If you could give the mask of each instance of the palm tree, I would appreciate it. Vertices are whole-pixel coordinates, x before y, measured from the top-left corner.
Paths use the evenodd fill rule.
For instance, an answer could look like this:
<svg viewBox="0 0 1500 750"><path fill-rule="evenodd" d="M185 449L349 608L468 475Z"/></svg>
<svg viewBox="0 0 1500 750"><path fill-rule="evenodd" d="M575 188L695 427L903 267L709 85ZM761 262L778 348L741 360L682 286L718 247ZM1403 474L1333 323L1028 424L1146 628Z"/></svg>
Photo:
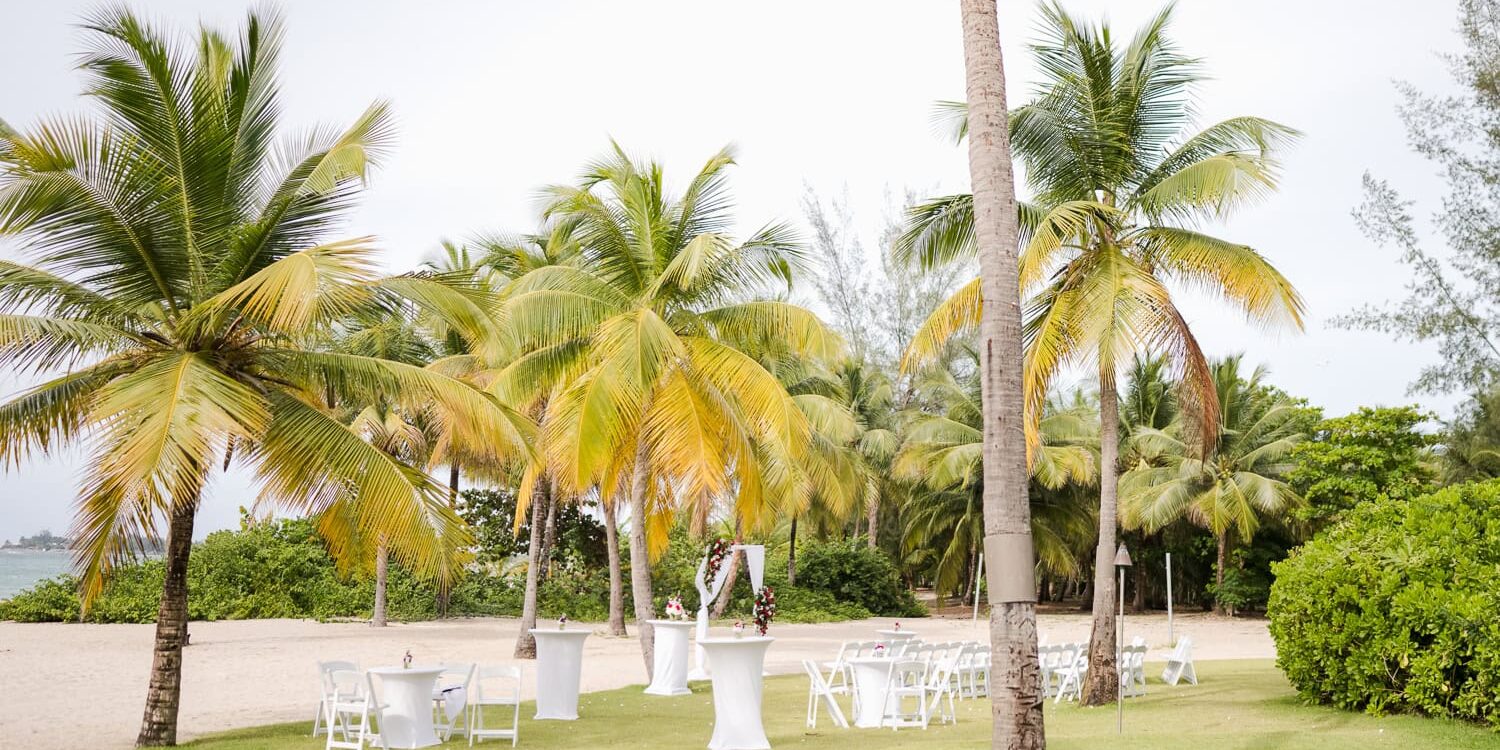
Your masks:
<svg viewBox="0 0 1500 750"><path fill-rule="evenodd" d="M1182 374L1179 404L1195 418L1189 431L1203 450L1216 432L1212 376L1200 348L1172 299L1169 282L1209 289L1240 308L1252 321L1301 327L1303 302L1291 284L1256 251L1182 226L1220 217L1276 189L1275 149L1297 136L1292 129L1261 118L1235 117L1183 138L1191 117L1190 87L1202 78L1197 61L1181 55L1165 34L1172 10L1168 5L1122 49L1105 25L1092 26L1070 16L1055 4L1044 5L1045 37L1031 46L1045 77L1033 102L1012 112L1009 126L1037 201L1017 208L1025 235L1018 280L1027 302L1025 380L1029 441L1036 443L1034 424L1055 374L1070 365L1089 365L1098 375L1100 398L1101 480L1089 676L1083 702L1092 705L1114 700L1116 690L1112 563L1117 539L1118 369L1135 353L1146 350L1165 354ZM948 196L914 208L901 250L930 264L973 255L977 228L973 208L987 205L976 196ZM938 308L912 343L909 360L929 358L954 333L982 321L981 288L976 280ZM955 106L957 137L973 139L973 101Z"/></svg>
<svg viewBox="0 0 1500 750"><path fill-rule="evenodd" d="M917 385L924 397L943 405L941 414L918 414L908 425L893 469L894 475L918 481L928 491L912 495L908 500L902 544L908 557L923 550L937 553L933 559L937 589L955 591L973 569L983 535L980 502L982 495L983 424L978 374L960 379L946 369L929 374ZM1040 423L1041 445L1031 467L1031 527L1040 571L1062 577L1077 576L1080 568L1075 549L1081 526L1092 526L1093 516L1064 489L1091 487L1097 479L1097 419L1095 407L1077 393L1070 401L1050 401Z"/></svg>
<svg viewBox="0 0 1500 750"><path fill-rule="evenodd" d="M1213 370L1220 418L1219 430L1210 453L1202 458L1180 440L1180 422L1165 430L1140 430L1165 449L1160 466L1144 464L1127 472L1121 480L1123 526L1153 533L1183 517L1212 532L1217 542L1216 586L1223 586L1232 534L1247 544L1264 517L1283 520L1302 500L1281 477L1295 465L1288 457L1293 447L1305 439L1310 422L1305 409L1284 394L1264 385L1265 368L1258 368L1247 377L1241 376L1241 356L1235 355L1214 363Z"/></svg>
<svg viewBox="0 0 1500 750"><path fill-rule="evenodd" d="M960 5L971 130L969 156L971 181L978 210L971 225L980 267L982 298L989 300L980 320L981 400L984 419L983 498L986 549L991 561L991 641L1001 669L991 691L994 720L992 747L1022 750L1045 747L1037 649L1032 544L1027 493L1022 374L1022 338L1017 260L1018 230L1016 223L1014 180L1007 123L1006 84L995 0L962 0Z"/></svg>
<svg viewBox="0 0 1500 750"><path fill-rule="evenodd" d="M237 39L205 28L186 46L119 8L90 15L83 25L91 44L80 65L104 119L55 118L24 134L0 124L0 233L20 236L28 264L0 262L0 363L12 373L64 372L0 405L0 462L13 463L83 441L91 447L73 531L84 602L92 602L115 565L132 555L138 539L157 540L166 521L165 578L157 620L152 673L138 745L175 743L187 614L186 576L195 515L214 469L230 458L255 467L264 497L290 510L317 514L353 494L360 498L355 526L386 539L393 554L420 572L439 561L438 536L460 523L431 478L377 450L326 410L325 393L340 402L440 403L459 420L465 437L524 447L525 419L455 379L389 360L314 349L332 323L358 306L393 298L396 289L425 290L433 307L462 294L429 279L411 278L390 284L374 275L375 256L368 239L327 241L327 234L357 197L362 178L390 143L387 107L373 105L348 130L317 129L273 152L279 109L275 71L282 31L274 14L251 13ZM347 555L347 540L329 539L335 556Z"/></svg>
<svg viewBox="0 0 1500 750"><path fill-rule="evenodd" d="M576 225L581 254L574 266L540 268L518 279L507 292L506 317L529 352L518 366L543 381L560 384L543 420L542 437L550 476L567 491L578 495L596 488L605 499L629 498L632 595L646 668L651 669L653 641L648 619L655 616L649 562L664 549L676 500L732 497L735 514L749 528L762 523L770 498L792 474L765 469L792 465L807 449L811 426L783 385L754 356L770 342L807 356L827 356L837 350L838 340L806 309L766 296L776 286L788 287L803 253L786 225L769 225L738 244L725 233L733 217L725 177L734 155L727 149L713 156L680 196L669 196L659 164L636 162L616 146L612 153L590 166L578 185L549 188L548 218Z"/></svg>

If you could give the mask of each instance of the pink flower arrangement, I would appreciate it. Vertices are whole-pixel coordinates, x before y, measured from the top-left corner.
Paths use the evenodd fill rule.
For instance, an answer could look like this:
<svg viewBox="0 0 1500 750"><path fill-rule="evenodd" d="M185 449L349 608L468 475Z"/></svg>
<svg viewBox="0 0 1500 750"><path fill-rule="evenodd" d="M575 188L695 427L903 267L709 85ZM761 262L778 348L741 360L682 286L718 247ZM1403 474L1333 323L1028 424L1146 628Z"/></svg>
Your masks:
<svg viewBox="0 0 1500 750"><path fill-rule="evenodd" d="M665 607L665 612L668 618L673 619L686 619L685 609L682 603L680 596L675 595L669 598Z"/></svg>
<svg viewBox="0 0 1500 750"><path fill-rule="evenodd" d="M742 620L736 620L732 627L733 627L733 632L735 637L738 638L742 637L746 626Z"/></svg>
<svg viewBox="0 0 1500 750"><path fill-rule="evenodd" d="M559 617L557 622L559 630L564 630L569 622L568 618L565 613Z"/></svg>
<svg viewBox="0 0 1500 750"><path fill-rule="evenodd" d="M885 644L879 643L875 645L873 651L875 656L880 657L885 656L886 648Z"/></svg>

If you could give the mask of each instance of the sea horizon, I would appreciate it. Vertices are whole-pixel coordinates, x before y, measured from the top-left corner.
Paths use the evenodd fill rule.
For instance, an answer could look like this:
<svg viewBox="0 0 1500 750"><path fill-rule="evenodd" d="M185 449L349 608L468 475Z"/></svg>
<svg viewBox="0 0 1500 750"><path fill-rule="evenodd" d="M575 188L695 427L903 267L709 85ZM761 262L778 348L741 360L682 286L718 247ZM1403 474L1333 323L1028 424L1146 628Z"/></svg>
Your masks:
<svg viewBox="0 0 1500 750"><path fill-rule="evenodd" d="M16 548L0 549L0 600L8 599L46 579L55 577L68 571L71 567L72 553L68 550L44 550Z"/></svg>

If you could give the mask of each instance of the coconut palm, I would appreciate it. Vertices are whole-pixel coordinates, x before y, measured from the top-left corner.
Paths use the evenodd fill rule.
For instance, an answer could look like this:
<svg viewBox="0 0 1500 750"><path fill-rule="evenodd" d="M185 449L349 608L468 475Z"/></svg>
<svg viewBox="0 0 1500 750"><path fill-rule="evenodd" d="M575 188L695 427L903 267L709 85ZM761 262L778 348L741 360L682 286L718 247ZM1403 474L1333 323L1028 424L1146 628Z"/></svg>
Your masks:
<svg viewBox="0 0 1500 750"><path fill-rule="evenodd" d="M1232 535L1247 544L1264 518L1283 520L1302 500L1281 477L1295 465L1289 457L1292 448L1305 439L1311 421L1306 410L1286 395L1264 385L1265 368L1257 368L1247 378L1241 374L1241 356L1232 356L1214 363L1213 371L1221 423L1211 450L1204 458L1180 439L1180 421L1165 430L1142 428L1139 433L1163 447L1159 465L1142 464L1121 477L1122 525L1153 533L1182 518L1210 531L1217 540L1216 584L1222 587Z"/></svg>
<svg viewBox="0 0 1500 750"><path fill-rule="evenodd" d="M441 561L440 535L460 523L429 476L372 447L326 409L325 394L342 403L443 404L467 438L521 447L527 422L495 400L449 377L389 360L315 349L333 322L359 306L391 300L397 290L425 293L425 305L455 304L465 293L417 276L389 283L374 275L375 254L368 239L328 241L328 232L352 204L367 171L390 143L387 107L374 105L345 130L318 128L275 147L279 102L275 72L282 32L275 14L251 13L237 38L205 28L187 45L113 6L88 17L83 24L90 45L79 63L103 119L62 118L45 121L23 134L0 124L0 233L19 237L27 264L0 262L0 362L10 372L50 377L0 406L0 459L9 465L83 441L90 449L73 532L84 601L91 603L111 571L140 539L155 541L166 523L165 577L156 627L155 656L138 745L175 743L187 614L186 576L195 515L213 471L230 459L253 466L265 497L292 511L318 513L353 494L360 498L355 527L385 537L393 554L420 573ZM340 557L348 546L335 537L329 547Z"/></svg>
<svg viewBox="0 0 1500 750"><path fill-rule="evenodd" d="M549 475L564 491L580 495L596 487L603 498L629 498L632 595L646 668L651 669L653 640L648 620L654 616L649 561L663 550L677 499L734 497L733 512L750 528L761 523L773 491L792 474L784 470L807 450L811 426L783 385L754 357L770 342L807 356L831 355L839 342L809 310L767 296L777 286L787 287L802 258L802 249L787 226L773 223L738 243L727 234L733 215L725 178L734 155L727 149L713 156L678 197L668 194L661 165L632 160L618 147L590 166L577 185L549 187L548 218L575 225L581 254L574 265L534 269L507 289L506 319L527 352L517 371L559 386L548 405L541 432Z"/></svg>
<svg viewBox="0 0 1500 750"><path fill-rule="evenodd" d="M1294 130L1262 118L1235 117L1189 135L1192 104L1188 89L1203 77L1197 61L1182 55L1166 35L1172 8L1166 7L1122 47L1104 24L1090 26L1051 3L1043 6L1043 38L1031 46L1044 77L1032 102L1010 113L1010 130L1036 200L1016 209L1023 231L1018 283L1027 302L1024 369L1029 441L1036 444L1035 423L1055 373L1074 365L1087 366L1098 375L1100 397L1101 481L1089 676L1083 702L1091 705L1114 700L1116 689L1112 564L1117 536L1118 371L1134 353L1150 350L1166 356L1182 374L1179 404L1196 419L1186 424L1202 449L1216 432L1212 375L1194 337L1173 301L1172 284L1205 289L1235 305L1257 323L1301 327L1303 302L1291 284L1254 249L1188 228L1200 221L1221 218L1276 189L1276 150L1297 136ZM974 254L974 197L950 196L915 207L899 247L904 254L931 264ZM979 324L982 313L980 286L976 280L939 307L913 341L908 360L926 359L957 331ZM956 137L970 135L972 114L953 104Z"/></svg>
<svg viewBox="0 0 1500 750"><path fill-rule="evenodd" d="M943 405L941 414L917 414L904 430L904 441L892 469L896 476L918 481L926 490L907 499L902 545L908 558L922 550L932 551L937 588L952 592L970 574L983 537L981 519L983 424L977 373L961 380L945 369L926 376L918 386L925 397ZM1088 488L1097 480L1097 419L1095 406L1076 393L1071 399L1050 401L1040 425L1041 445L1031 468L1031 529L1040 571L1060 577L1076 576L1080 571L1076 549L1080 528L1093 524L1092 513L1072 501L1077 494L1062 492L1067 488Z"/></svg>
<svg viewBox="0 0 1500 750"><path fill-rule="evenodd" d="M993 710L992 748L1026 750L1045 747L1040 674L1038 668L1032 545L1026 482L1026 445L1019 427L1024 423L1024 397L1021 368L1022 336L1017 260L1018 228L1015 221L1015 186L1007 120L1006 82L995 0L961 0L966 96L971 107L970 174L974 195L981 206L970 225L980 269L981 297L990 301L980 319L981 403L984 417L983 470L983 506L986 547L1005 556L991 555L991 641L995 653L1003 655L990 691Z"/></svg>

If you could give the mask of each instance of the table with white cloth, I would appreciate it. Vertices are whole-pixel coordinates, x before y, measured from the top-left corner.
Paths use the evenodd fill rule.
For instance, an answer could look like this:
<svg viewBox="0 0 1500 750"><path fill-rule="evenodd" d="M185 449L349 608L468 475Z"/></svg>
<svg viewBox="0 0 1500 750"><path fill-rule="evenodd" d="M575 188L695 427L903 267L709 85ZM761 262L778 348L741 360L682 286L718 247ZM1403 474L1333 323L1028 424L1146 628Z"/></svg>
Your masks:
<svg viewBox="0 0 1500 750"><path fill-rule="evenodd" d="M857 709L853 721L854 726L861 728L877 728L882 725L885 714L889 676L893 665L901 659L890 656L868 656L851 658L846 660L852 672L853 678L854 702Z"/></svg>
<svg viewBox="0 0 1500 750"><path fill-rule="evenodd" d="M648 620L655 634L652 680L644 692L652 695L673 696L690 694L687 683L689 652L689 635L696 623L684 620Z"/></svg>
<svg viewBox="0 0 1500 750"><path fill-rule="evenodd" d="M379 733L388 748L422 748L438 745L439 741L433 722L433 691L438 677L444 671L442 667L376 667L368 671L380 681L380 700L383 704Z"/></svg>
<svg viewBox="0 0 1500 750"><path fill-rule="evenodd" d="M576 720L578 716L578 702L583 644L591 631L581 629L534 628L529 631L535 637L537 656L537 691L535 720Z"/></svg>
<svg viewBox="0 0 1500 750"><path fill-rule="evenodd" d="M900 643L912 640L916 635L913 631L905 630L884 629L876 631L882 640L893 644Z"/></svg>
<svg viewBox="0 0 1500 750"><path fill-rule="evenodd" d="M766 651L774 638L754 637L701 639L698 644L705 649L712 665L712 685L715 714L714 728L708 747L712 750L768 750L770 746L762 722L763 669Z"/></svg>

